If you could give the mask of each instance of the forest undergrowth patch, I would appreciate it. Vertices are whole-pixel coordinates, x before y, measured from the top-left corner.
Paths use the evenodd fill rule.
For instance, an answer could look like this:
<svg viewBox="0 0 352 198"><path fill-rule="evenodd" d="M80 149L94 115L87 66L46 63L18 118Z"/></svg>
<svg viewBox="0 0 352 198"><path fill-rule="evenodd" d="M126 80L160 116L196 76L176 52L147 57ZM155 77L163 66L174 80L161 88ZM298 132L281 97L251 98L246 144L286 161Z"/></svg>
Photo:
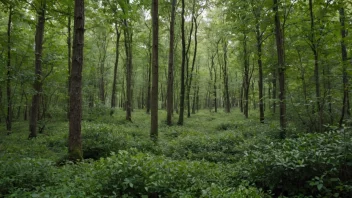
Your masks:
<svg viewBox="0 0 352 198"><path fill-rule="evenodd" d="M350 129L346 128L342 131L332 131L320 134L297 132L297 129L291 129L291 135L283 140L278 137L277 123L268 120L266 124L259 124L256 120L246 119L238 112L227 114L222 112L216 113L201 111L185 120L185 126L167 126L162 118L159 123L159 140L157 144L149 139L149 115L142 111L134 111L133 123L124 121L124 112L119 112L105 118L90 115L90 119L84 119L82 125L83 152L85 160L76 164L67 163L57 167L57 161L64 158L67 152L68 122L50 122L45 131L34 140L28 140L27 122L14 122L14 132L8 136L1 134L0 151L0 197L65 197L69 196L80 197L147 197L152 194L162 197L272 197L284 196L291 197L350 197L352 190L352 142ZM160 111L160 118L166 117L165 112Z"/></svg>

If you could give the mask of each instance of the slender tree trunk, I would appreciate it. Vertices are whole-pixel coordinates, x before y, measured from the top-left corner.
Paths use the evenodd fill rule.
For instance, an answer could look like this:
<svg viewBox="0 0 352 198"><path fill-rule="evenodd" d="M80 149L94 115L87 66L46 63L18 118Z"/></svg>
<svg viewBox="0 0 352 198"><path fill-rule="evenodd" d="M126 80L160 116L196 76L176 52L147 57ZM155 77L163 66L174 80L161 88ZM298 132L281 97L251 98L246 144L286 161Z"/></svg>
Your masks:
<svg viewBox="0 0 352 198"><path fill-rule="evenodd" d="M315 92L316 96L317 108L319 114L319 118L318 131L321 132L322 132L323 119L323 107L321 104L320 82L319 67L319 60L318 45L315 36L315 27L313 9L313 5L312 0L309 0L309 10L310 14L311 30L310 40L311 44L311 48L314 55L314 73L316 93Z"/></svg>
<svg viewBox="0 0 352 198"><path fill-rule="evenodd" d="M132 42L131 38L132 40L131 30L126 19L124 20L125 28L126 28L124 31L125 40L126 60L126 105L126 120L131 121L132 121L131 115L132 109L132 70L133 72L132 65Z"/></svg>
<svg viewBox="0 0 352 198"><path fill-rule="evenodd" d="M249 57L247 49L247 35L245 32L244 35L243 45L244 51L244 78L243 83L244 81L243 92L243 96L244 100L243 109L245 117L246 118L248 118L249 106L249 89L250 85L249 70L249 62L248 57Z"/></svg>
<svg viewBox="0 0 352 198"><path fill-rule="evenodd" d="M46 0L42 0L41 2L41 6L38 11L38 22L36 27L35 44L35 80L33 85L35 92L32 99L31 114L30 118L29 131L30 129L29 139L35 138L37 135L37 122L39 113L40 99L40 98L42 94L42 52L43 48L44 30L45 20L46 4Z"/></svg>
<svg viewBox="0 0 352 198"><path fill-rule="evenodd" d="M29 114L28 109L28 99L26 94L25 93L25 98L26 102L25 103L24 113L23 115L24 117L23 116L24 121L27 121L28 115Z"/></svg>
<svg viewBox="0 0 352 198"><path fill-rule="evenodd" d="M197 78L195 82L194 90L194 94L192 108L192 114L195 114L197 109L198 112L199 106L199 76L198 78L199 74L199 65L197 65L196 68L196 74Z"/></svg>
<svg viewBox="0 0 352 198"><path fill-rule="evenodd" d="M158 74L158 38L159 30L158 9L158 0L152 0L152 27L153 31L152 58L152 84L151 105L151 125L150 136L153 141L157 141L158 137Z"/></svg>
<svg viewBox="0 0 352 198"><path fill-rule="evenodd" d="M195 114L196 112L196 98L197 90L196 86L193 90L193 95L192 108L192 112L190 113Z"/></svg>
<svg viewBox="0 0 352 198"><path fill-rule="evenodd" d="M75 0L74 23L74 30L73 51L73 55L71 75L70 108L69 131L68 158L73 161L81 160L83 157L82 151L81 134L82 105L82 72L84 56L83 54L84 40L84 25L85 21L84 6L84 0Z"/></svg>
<svg viewBox="0 0 352 198"><path fill-rule="evenodd" d="M98 82L99 88L99 97L101 104L105 105L106 98L105 91L105 65L107 53L108 43L108 36L106 32L104 32L104 34L102 38L97 41L97 45L99 49L99 57L98 61L99 69L99 75L98 73L99 79L99 84Z"/></svg>
<svg viewBox="0 0 352 198"><path fill-rule="evenodd" d="M12 130L12 102L11 97L12 93L11 86L11 78L12 80L11 72L12 68L11 61L11 32L12 16L13 12L12 7L12 5L10 5L9 10L8 22L7 33L7 39L8 37L7 44L7 78L6 82L7 96L7 108L6 123L7 133L10 134Z"/></svg>
<svg viewBox="0 0 352 198"><path fill-rule="evenodd" d="M342 6L339 10L339 14L341 29L340 31L341 35L341 47L342 63L343 83L343 102L342 106L341 115L339 122L339 126L342 127L343 122L345 118L345 113L349 117L350 117L349 96L349 90L350 92L349 86L349 82L347 70L348 65L347 52L346 43L345 41L347 34L345 23L345 11L343 5Z"/></svg>
<svg viewBox="0 0 352 198"><path fill-rule="evenodd" d="M185 41L185 4L184 0L182 0L182 5L181 24L182 50L182 60L181 67L180 82L181 86L180 97L180 103L179 116L178 125L183 125L184 117L184 108L185 90L185 67L186 51L185 46L186 48Z"/></svg>
<svg viewBox="0 0 352 198"><path fill-rule="evenodd" d="M215 64L214 60L215 56L214 54L212 57L211 64L211 66L214 71L214 79L213 86L214 102L214 111L217 112L218 106L217 90L217 73Z"/></svg>
<svg viewBox="0 0 352 198"><path fill-rule="evenodd" d="M273 105L272 103L273 110L273 114L277 113L276 112L276 108L277 92L277 69L274 69L273 71L272 86L272 95Z"/></svg>
<svg viewBox="0 0 352 198"><path fill-rule="evenodd" d="M283 33L281 27L280 19L279 14L279 8L278 4L279 0L273 0L274 4L273 11L274 9L275 17L275 33L277 49L278 59L278 66L279 84L280 94L279 92L280 108L280 119L281 137L285 139L286 133L286 113L285 82L285 73L284 52L284 48Z"/></svg>
<svg viewBox="0 0 352 198"><path fill-rule="evenodd" d="M113 82L112 89L111 107L111 116L113 113L114 109L116 106L117 96L116 98L117 86L117 73L118 69L119 55L119 45L121 33L119 32L118 25L117 21L115 21L115 25L116 41L115 46L116 50L115 55L114 72Z"/></svg>
<svg viewBox="0 0 352 198"><path fill-rule="evenodd" d="M192 85L193 75L194 75L193 73L194 71L197 54L198 41L197 39L198 25L200 24L197 24L197 17L193 16L193 20L192 18L195 27L194 36L194 43L195 43L192 62L191 72L188 78L189 78L188 84L187 87L187 98L188 106L187 117L190 117L191 106L190 99L190 94ZM195 4L195 1L194 2Z"/></svg>
<svg viewBox="0 0 352 198"><path fill-rule="evenodd" d="M148 81L147 96L147 104L146 113L148 114L150 113L151 93L151 80L152 64L152 55L150 51L149 56L149 60L148 75Z"/></svg>
<svg viewBox="0 0 352 198"><path fill-rule="evenodd" d="M170 30L169 52L168 72L168 77L167 96L167 125L171 126L172 124L173 105L174 83L174 42L175 38L174 31L175 21L176 1L178 0L172 0L172 9L171 13Z"/></svg>
<svg viewBox="0 0 352 198"><path fill-rule="evenodd" d="M68 64L68 75L67 79L68 89L68 96L67 107L68 105L67 112L67 119L69 119L69 113L70 107L69 109L70 103L70 98L69 100L70 90L70 84L71 68L71 64L72 60L71 56L72 52L71 53L72 48L71 37L71 14L69 14L68 17L67 31L68 35L67 39L68 55L68 60L67 58ZM70 6L68 10L69 12L71 11Z"/></svg>
<svg viewBox="0 0 352 198"><path fill-rule="evenodd" d="M262 35L261 35L259 23L257 21L256 30L257 48L257 57L259 78L258 80L259 98L259 104L260 122L263 123L264 123L264 106L263 87L263 77L262 58Z"/></svg>
<svg viewBox="0 0 352 198"><path fill-rule="evenodd" d="M187 117L190 117L190 76L189 67L190 53L189 53L191 45L193 31L194 25L193 20L195 12L195 0L193 0L192 7L191 21L191 25L188 40L186 50L186 71L185 89L185 95L187 104Z"/></svg>
<svg viewBox="0 0 352 198"><path fill-rule="evenodd" d="M224 82L225 100L225 111L226 113L230 113L231 109L230 97L228 83L228 70L227 59L228 41L226 40L224 40L223 49L224 55L223 59L224 58L223 74Z"/></svg>

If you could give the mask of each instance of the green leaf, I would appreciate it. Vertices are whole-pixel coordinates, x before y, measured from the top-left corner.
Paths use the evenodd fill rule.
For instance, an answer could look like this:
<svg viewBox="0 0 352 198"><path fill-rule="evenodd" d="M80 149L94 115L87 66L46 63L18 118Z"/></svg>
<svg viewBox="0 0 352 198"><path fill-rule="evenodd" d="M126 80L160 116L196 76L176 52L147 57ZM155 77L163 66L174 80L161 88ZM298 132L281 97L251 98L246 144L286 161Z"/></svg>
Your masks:
<svg viewBox="0 0 352 198"><path fill-rule="evenodd" d="M323 183L322 185L321 183L317 185L317 189L320 191L322 189L323 185Z"/></svg>

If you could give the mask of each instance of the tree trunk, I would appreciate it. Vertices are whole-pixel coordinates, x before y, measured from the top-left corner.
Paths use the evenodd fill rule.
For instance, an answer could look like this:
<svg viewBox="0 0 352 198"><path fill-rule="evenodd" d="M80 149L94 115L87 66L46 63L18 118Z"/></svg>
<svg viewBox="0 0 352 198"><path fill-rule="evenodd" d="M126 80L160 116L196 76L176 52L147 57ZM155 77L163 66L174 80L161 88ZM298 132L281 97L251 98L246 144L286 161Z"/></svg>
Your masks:
<svg viewBox="0 0 352 198"><path fill-rule="evenodd" d="M223 59L224 58L223 74L224 82L225 101L225 111L226 113L230 113L231 108L230 97L228 83L228 70L227 59L228 41L226 40L224 40L223 49L224 55Z"/></svg>
<svg viewBox="0 0 352 198"><path fill-rule="evenodd" d="M314 22L313 5L312 0L309 0L309 10L310 14L311 30L310 40L311 44L311 48L314 55L314 74L316 90L316 97L317 109L319 114L319 118L318 131L321 132L322 132L323 119L323 107L321 104L320 82L319 67L319 60L318 45L315 36L315 26Z"/></svg>
<svg viewBox="0 0 352 198"><path fill-rule="evenodd" d="M99 51L98 66L99 64L99 75L98 73L99 79L99 97L101 104L105 105L106 98L105 89L105 65L107 53L108 43L108 34L105 32L103 32L102 38L98 39L97 44Z"/></svg>
<svg viewBox="0 0 352 198"><path fill-rule="evenodd" d="M198 42L197 37L198 25L200 24L197 24L197 16L196 18L193 14L193 18L192 20L194 24L195 28L194 35L194 43L195 43L193 55L191 71L189 77L188 77L189 79L187 87L187 98L188 106L187 117L190 117L191 106L190 95L192 84L194 68L195 68L195 64L197 55L197 50ZM195 0L193 3L195 4Z"/></svg>
<svg viewBox="0 0 352 198"><path fill-rule="evenodd" d="M112 90L111 107L111 115L112 115L116 106L117 96L116 98L117 86L117 73L118 69L119 55L119 44L121 33L119 32L118 25L117 21L115 21L115 25L116 41L115 46L116 50L115 55L114 72Z"/></svg>
<svg viewBox="0 0 352 198"><path fill-rule="evenodd" d="M184 115L184 108L185 90L185 67L186 51L185 46L186 48L185 41L185 4L184 0L182 0L182 5L181 24L182 50L182 60L181 67L180 82L181 86L180 97L180 103L179 116L178 125L183 125Z"/></svg>
<svg viewBox="0 0 352 198"><path fill-rule="evenodd" d="M211 67L214 71L214 79L213 86L214 102L213 100L214 104L214 111L217 112L218 106L217 91L217 73L215 64L214 60L215 56L214 54L211 59Z"/></svg>
<svg viewBox="0 0 352 198"><path fill-rule="evenodd" d="M7 108L6 123L7 133L10 134L12 130L12 108L11 91L12 93L11 86L11 78L12 80L11 72L12 68L11 61L11 32L12 16L13 12L12 7L12 5L10 5L9 10L8 24L7 31L7 39L8 37L7 44L7 78L6 82L7 96Z"/></svg>
<svg viewBox="0 0 352 198"><path fill-rule="evenodd" d="M152 64L152 55L150 51L149 56L149 60L148 75L148 83L147 94L147 98L146 113L148 114L150 113L151 93L151 80Z"/></svg>
<svg viewBox="0 0 352 198"><path fill-rule="evenodd" d="M40 98L42 94L42 52L43 48L44 30L45 20L46 4L46 0L42 0L41 2L41 6L38 11L37 16L38 14L38 22L36 27L35 44L35 81L33 86L35 91L35 94L33 95L32 102L29 129L30 130L29 139L35 138L37 135L37 122L39 113L40 99Z"/></svg>
<svg viewBox="0 0 352 198"><path fill-rule="evenodd" d="M168 72L168 77L167 96L167 125L171 126L172 124L173 105L174 83L174 42L175 38L174 31L175 21L176 1L178 0L172 0L172 9L171 13L170 30L169 52Z"/></svg>
<svg viewBox="0 0 352 198"><path fill-rule="evenodd" d="M67 39L68 55L67 62L68 60L68 77L67 81L68 87L68 96L69 96L70 92L70 84L71 68L71 64L72 60L71 55L72 46L71 39L71 16L69 13L68 17L67 31L68 35ZM69 107L70 101L69 97L68 98L67 105L68 106L67 111L67 119L69 119ZM70 6L68 9L69 12L71 11Z"/></svg>
<svg viewBox="0 0 352 198"><path fill-rule="evenodd" d="M282 32L280 20L278 6L278 1L280 0L273 0L274 4L273 11L274 9L275 17L275 33L277 50L278 58L278 66L279 84L280 94L279 92L280 108L280 120L281 138L285 138L286 134L286 113L285 82L285 72L284 53L284 49L283 32Z"/></svg>
<svg viewBox="0 0 352 198"><path fill-rule="evenodd" d="M339 15L341 28L340 32L341 34L341 47L342 63L343 83L343 102L342 106L341 115L339 122L339 127L342 127L343 122L345 118L345 113L349 117L350 117L349 96L349 82L347 70L348 65L347 52L346 44L345 40L347 35L345 23L345 11L343 5L342 6L339 10Z"/></svg>
<svg viewBox="0 0 352 198"><path fill-rule="evenodd" d="M257 21L256 30L257 48L257 55L258 69L259 77L258 81L259 97L259 104L260 122L263 123L264 123L264 106L263 87L263 77L262 58L262 35L260 31L259 21L258 23Z"/></svg>
<svg viewBox="0 0 352 198"><path fill-rule="evenodd" d="M157 141L158 137L158 74L158 36L159 32L158 7L158 0L152 0L152 27L153 31L152 58L152 84L151 105L151 125L150 136L153 141Z"/></svg>
<svg viewBox="0 0 352 198"><path fill-rule="evenodd" d="M126 120L131 121L132 121L131 115L132 109L132 70L133 72L132 63L132 35L131 30L128 24L127 19L124 19L125 28L124 32L125 40L126 62L126 105L125 103L126 109Z"/></svg>
<svg viewBox="0 0 352 198"><path fill-rule="evenodd" d="M74 23L74 30L73 51L73 55L71 75L70 107L69 133L68 158L73 161L81 160L83 155L82 153L81 134L82 105L82 72L84 56L83 57L84 37L84 23L85 19L84 8L84 0L75 0Z"/></svg>
<svg viewBox="0 0 352 198"><path fill-rule="evenodd" d="M249 100L248 102L249 96L250 79L249 74L249 62L248 57L249 57L247 49L247 35L245 32L244 35L243 45L244 51L244 72L243 89L243 98L244 100L243 109L245 117L246 118L248 118L249 106Z"/></svg>

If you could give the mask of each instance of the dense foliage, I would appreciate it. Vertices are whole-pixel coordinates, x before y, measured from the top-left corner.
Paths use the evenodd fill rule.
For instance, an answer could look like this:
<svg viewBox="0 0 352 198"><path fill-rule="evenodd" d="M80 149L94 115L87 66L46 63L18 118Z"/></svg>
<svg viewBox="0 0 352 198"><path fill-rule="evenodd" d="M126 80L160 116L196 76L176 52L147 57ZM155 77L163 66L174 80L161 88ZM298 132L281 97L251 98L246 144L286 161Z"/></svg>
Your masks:
<svg viewBox="0 0 352 198"><path fill-rule="evenodd" d="M0 197L261 197L352 197L352 165L351 68L352 38L351 34L352 0L99 0L0 0Z"/></svg>
<svg viewBox="0 0 352 198"><path fill-rule="evenodd" d="M273 196L324 197L349 197L352 191L352 180L351 130L347 128L319 134L300 134L292 125L290 129L290 137L284 140L279 139L279 132L274 121L260 126L253 124L253 120L238 119L234 122L229 122L234 117L241 117L239 112L229 114L200 111L196 117L190 118L185 126L167 126L165 122L160 123L160 140L158 144L154 144L145 128L148 126L147 113L136 111L136 122L132 123L124 121L123 111L112 116L90 116L89 120L83 122L83 147L85 160L78 163L65 162L67 147L67 124L63 122L50 122L46 131L33 140L26 140L26 123L20 122L14 123L15 132L9 136L1 135L0 146L0 196L11 197L64 197L68 196L79 197L149 197L154 193L162 197L269 197Z"/></svg>

